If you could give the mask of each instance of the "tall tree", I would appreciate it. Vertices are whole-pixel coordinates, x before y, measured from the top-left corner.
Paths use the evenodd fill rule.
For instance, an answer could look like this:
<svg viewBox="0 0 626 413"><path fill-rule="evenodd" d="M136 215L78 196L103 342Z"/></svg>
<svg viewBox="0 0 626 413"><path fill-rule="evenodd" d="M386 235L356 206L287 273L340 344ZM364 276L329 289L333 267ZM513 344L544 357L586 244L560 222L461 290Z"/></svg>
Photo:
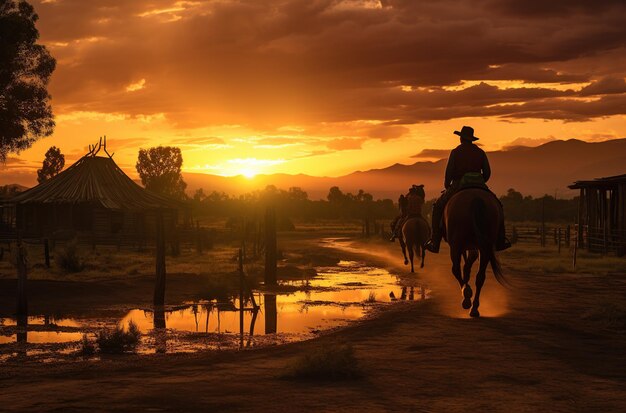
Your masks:
<svg viewBox="0 0 626 413"><path fill-rule="evenodd" d="M50 104L51 97L47 91L48 82L56 64L55 60L44 46L36 43L39 37L39 32L35 26L38 16L30 4L22 0L0 0L0 162L6 161L7 155L12 152L18 152L28 148L38 139L52 134L55 125Z"/></svg>
<svg viewBox="0 0 626 413"><path fill-rule="evenodd" d="M46 152L42 167L42 168L37 171L38 178L37 179L40 184L60 173L63 168L65 164L65 158L60 149L55 146L51 146L47 152Z"/></svg>
<svg viewBox="0 0 626 413"><path fill-rule="evenodd" d="M154 192L180 199L186 198L185 189L187 185L182 178L181 171L183 160L181 151L178 147L160 146L147 149L140 149L136 166L138 173L145 188Z"/></svg>

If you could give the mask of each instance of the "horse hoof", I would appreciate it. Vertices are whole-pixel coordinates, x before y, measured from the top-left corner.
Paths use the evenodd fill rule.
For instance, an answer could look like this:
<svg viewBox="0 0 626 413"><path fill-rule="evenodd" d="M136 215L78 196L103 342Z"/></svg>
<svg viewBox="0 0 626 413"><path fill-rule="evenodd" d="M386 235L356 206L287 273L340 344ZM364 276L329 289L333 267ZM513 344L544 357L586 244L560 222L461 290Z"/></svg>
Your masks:
<svg viewBox="0 0 626 413"><path fill-rule="evenodd" d="M463 290L463 294L464 298L462 305L463 309L469 309L472 305L471 299L473 294L473 292L470 286L466 285Z"/></svg>
<svg viewBox="0 0 626 413"><path fill-rule="evenodd" d="M480 314L478 310L473 309L470 313L470 316L476 318L480 317Z"/></svg>
<svg viewBox="0 0 626 413"><path fill-rule="evenodd" d="M409 264L408 260L405 260L404 263L404 265L408 265Z"/></svg>

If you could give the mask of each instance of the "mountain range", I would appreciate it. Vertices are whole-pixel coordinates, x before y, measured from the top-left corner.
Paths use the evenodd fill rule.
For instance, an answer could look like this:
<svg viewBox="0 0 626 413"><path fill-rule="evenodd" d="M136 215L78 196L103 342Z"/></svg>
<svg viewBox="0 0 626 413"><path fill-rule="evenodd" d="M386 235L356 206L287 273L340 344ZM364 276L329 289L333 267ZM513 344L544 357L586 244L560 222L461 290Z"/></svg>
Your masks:
<svg viewBox="0 0 626 413"><path fill-rule="evenodd" d="M547 194L563 198L572 198L578 193L567 188L573 181L626 173L626 139L618 139L600 142L586 142L574 139L551 141L536 147L518 146L488 153L492 171L492 177L488 184L495 193L500 195L513 188L525 195L540 196ZM241 176L230 177L193 173L184 173L184 178L188 185L189 194L202 187L206 194L213 191L222 191L233 195L261 189L270 184L282 189L298 186L308 193L310 199L324 199L330 187L337 186L344 192L357 192L360 188L372 194L377 198L396 198L412 184L424 184L428 199L436 197L443 187L443 179L447 158L435 161L419 161L412 164L395 164L385 168L360 171L337 177L318 177L301 174L297 175L282 174L258 175L251 179Z"/></svg>

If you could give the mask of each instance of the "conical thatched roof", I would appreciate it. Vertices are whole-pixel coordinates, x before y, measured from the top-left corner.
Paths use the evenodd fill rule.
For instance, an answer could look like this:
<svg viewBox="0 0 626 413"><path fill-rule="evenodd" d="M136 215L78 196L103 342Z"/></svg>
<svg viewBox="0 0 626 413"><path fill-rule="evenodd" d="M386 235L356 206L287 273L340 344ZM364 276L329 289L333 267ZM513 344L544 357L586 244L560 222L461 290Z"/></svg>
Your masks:
<svg viewBox="0 0 626 413"><path fill-rule="evenodd" d="M178 201L153 193L141 187L127 176L117 165L111 157L102 157L89 154L56 176L12 198L11 202L17 204L39 203L46 204L63 204L96 203L107 209L128 210L150 210L166 208L180 208L183 204Z"/></svg>

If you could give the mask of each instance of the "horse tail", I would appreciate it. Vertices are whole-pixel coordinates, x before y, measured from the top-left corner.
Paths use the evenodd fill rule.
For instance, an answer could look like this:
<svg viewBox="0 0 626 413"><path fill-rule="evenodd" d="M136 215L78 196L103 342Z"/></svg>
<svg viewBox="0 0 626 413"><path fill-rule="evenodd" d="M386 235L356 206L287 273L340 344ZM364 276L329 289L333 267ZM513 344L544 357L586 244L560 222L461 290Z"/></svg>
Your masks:
<svg viewBox="0 0 626 413"><path fill-rule="evenodd" d="M472 201L471 207L473 220L473 229L479 245L481 254L486 254L495 277L498 282L503 285L508 284L502 272L502 269L499 261L495 253L494 245L495 240L491 240L485 229L489 226L485 202L481 198L477 198Z"/></svg>

